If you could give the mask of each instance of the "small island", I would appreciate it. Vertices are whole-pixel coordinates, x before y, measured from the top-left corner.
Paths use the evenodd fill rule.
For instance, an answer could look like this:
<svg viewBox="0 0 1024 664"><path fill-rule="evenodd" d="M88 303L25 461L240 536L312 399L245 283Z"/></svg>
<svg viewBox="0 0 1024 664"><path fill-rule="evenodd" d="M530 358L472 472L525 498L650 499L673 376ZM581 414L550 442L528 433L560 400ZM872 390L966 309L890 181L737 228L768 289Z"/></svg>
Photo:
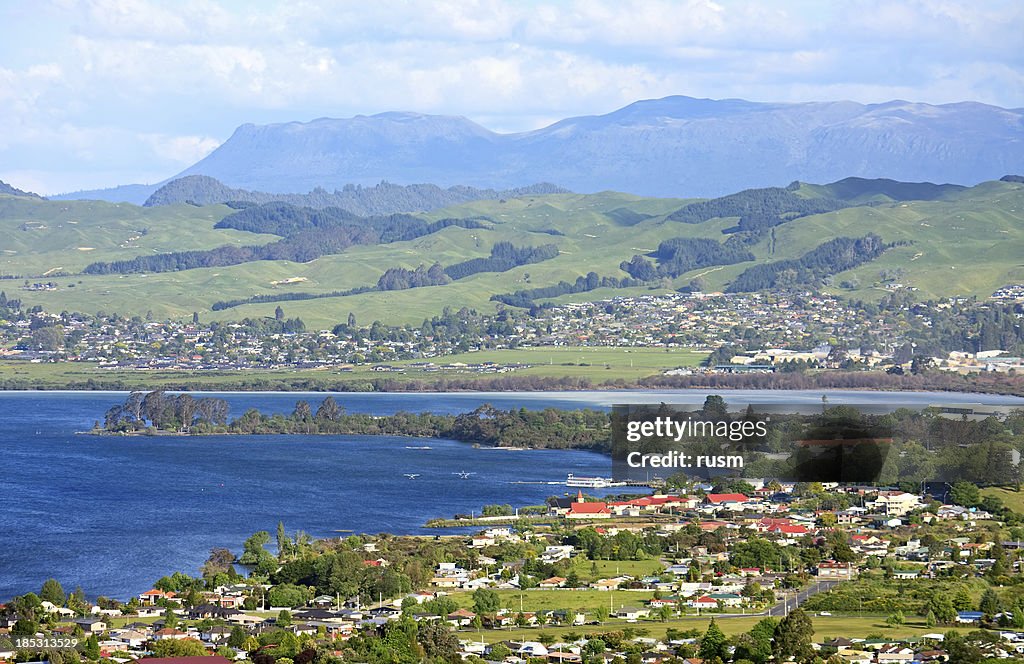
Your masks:
<svg viewBox="0 0 1024 664"><path fill-rule="evenodd" d="M292 413L267 415L252 407L230 422L228 403L223 399L212 397L196 398L186 393L172 394L162 391L132 392L124 403L113 406L107 411L102 425L97 420L91 433L102 435L221 435L228 434L251 435L261 434L284 435L382 435L448 439L489 447L569 449L574 448L607 452L612 448L608 414L598 410L584 409L567 411L551 408L535 411L523 409L500 410L486 403L470 412L457 415L400 412L384 416L348 412L331 396L327 396L315 410L308 401L298 400Z"/></svg>

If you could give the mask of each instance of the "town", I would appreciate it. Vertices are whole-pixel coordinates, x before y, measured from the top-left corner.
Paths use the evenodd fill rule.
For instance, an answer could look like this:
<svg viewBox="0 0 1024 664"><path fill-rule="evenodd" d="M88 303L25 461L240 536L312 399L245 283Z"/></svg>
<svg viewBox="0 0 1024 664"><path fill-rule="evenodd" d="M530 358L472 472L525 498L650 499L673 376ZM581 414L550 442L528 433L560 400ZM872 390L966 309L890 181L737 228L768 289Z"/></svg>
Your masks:
<svg viewBox="0 0 1024 664"><path fill-rule="evenodd" d="M269 663L367 661L374 657L480 662L696 664L700 662L817 662L859 664L910 662L974 662L1024 658L1024 516L1013 491L964 483L923 483L921 492L892 487L731 479L712 485L677 477L653 494L587 496L581 491L550 497L543 513L484 508L492 524L473 534L429 537L364 535L318 540L278 527L275 553L267 549L272 534L260 531L245 542L241 555L217 548L195 578L177 571L126 601L65 592L57 580L0 606L0 658L15 661L129 661L136 658L204 656Z"/></svg>
<svg viewBox="0 0 1024 664"><path fill-rule="evenodd" d="M532 366L525 362L472 361L473 352L541 348L624 348L690 349L706 358L702 366L663 367L665 376L834 370L879 370L899 374L932 370L961 374L1010 374L1024 369L1024 329L1020 302L1004 298L980 303L961 299L912 306L898 291L879 303L850 303L838 297L807 292L735 294L693 292L618 298L590 303L561 304L530 311L500 307L496 314L449 310L419 326L388 327L377 322L360 326L353 317L329 330L307 330L301 320L287 317L281 306L273 318L201 322L198 314L185 321L120 316L113 313L86 314L22 309L20 302L0 293L0 358L37 363L87 363L104 369L173 370L329 369L340 376L356 367L428 377L515 373Z"/></svg>

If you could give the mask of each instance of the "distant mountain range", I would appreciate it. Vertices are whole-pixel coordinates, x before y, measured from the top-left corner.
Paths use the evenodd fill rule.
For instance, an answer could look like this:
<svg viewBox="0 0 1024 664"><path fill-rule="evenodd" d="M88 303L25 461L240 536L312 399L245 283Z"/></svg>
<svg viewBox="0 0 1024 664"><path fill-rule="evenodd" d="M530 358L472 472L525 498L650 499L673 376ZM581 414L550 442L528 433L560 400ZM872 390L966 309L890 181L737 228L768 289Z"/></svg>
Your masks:
<svg viewBox="0 0 1024 664"><path fill-rule="evenodd" d="M261 204L277 201L297 206L316 208L337 207L361 216L384 215L405 212L427 211L476 200L493 200L543 194L568 193L565 189L546 183L502 191L461 186L444 189L432 184L397 185L385 182L369 187L350 185L332 192L318 188L306 194L281 194L230 188L210 176L190 175L169 182L153 193L143 204L147 207L183 203L202 205L221 203L246 203Z"/></svg>
<svg viewBox="0 0 1024 664"><path fill-rule="evenodd" d="M318 186L333 190L345 184L374 185L384 180L404 184L428 181L442 187L459 185L506 190L532 182L553 182L577 192L613 190L651 196L711 197L746 188L786 184L793 181L827 182L850 176L970 184L1024 170L1024 109L1007 109L971 102L937 105L897 101L866 105L853 102L758 103L741 100L712 100L676 96L638 102L606 115L570 118L532 132L497 134L463 117L390 112L371 116L264 125L244 124L215 151L177 176L208 175L231 187L278 193L310 191ZM137 191L123 190L110 195L139 195Z"/></svg>

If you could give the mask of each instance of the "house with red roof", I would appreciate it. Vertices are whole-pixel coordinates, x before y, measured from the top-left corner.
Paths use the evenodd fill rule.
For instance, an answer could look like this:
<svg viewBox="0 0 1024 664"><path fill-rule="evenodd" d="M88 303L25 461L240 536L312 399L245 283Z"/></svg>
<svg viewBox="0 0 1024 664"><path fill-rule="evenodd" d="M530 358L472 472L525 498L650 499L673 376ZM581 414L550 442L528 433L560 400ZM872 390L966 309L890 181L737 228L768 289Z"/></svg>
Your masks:
<svg viewBox="0 0 1024 664"><path fill-rule="evenodd" d="M783 536L789 539L798 539L812 532L812 531L803 525L787 524L781 524L771 527L768 531L769 533Z"/></svg>
<svg viewBox="0 0 1024 664"><path fill-rule="evenodd" d="M611 518L611 513L605 502L593 502L591 503L573 503L567 515L567 518Z"/></svg>
<svg viewBox="0 0 1024 664"><path fill-rule="evenodd" d="M581 491L578 493L577 500L572 502L569 510L565 517L570 518L585 519L600 518L611 518L611 512L606 502L585 502Z"/></svg>
<svg viewBox="0 0 1024 664"><path fill-rule="evenodd" d="M555 576L539 582L538 586L539 588L548 589L560 588L564 586L567 580L567 578Z"/></svg>
<svg viewBox="0 0 1024 664"><path fill-rule="evenodd" d="M687 603L693 608L706 609L718 609L718 601L706 595L704 595L691 600Z"/></svg>
<svg viewBox="0 0 1024 664"><path fill-rule="evenodd" d="M447 615L447 621L451 624L457 627L466 626L470 625L476 616L476 614L464 608L460 608Z"/></svg>
<svg viewBox="0 0 1024 664"><path fill-rule="evenodd" d="M159 600L165 600L180 604L180 600L176 597L176 593L172 592L167 592L157 589L152 589L139 595L140 603L144 605L156 605Z"/></svg>
<svg viewBox="0 0 1024 664"><path fill-rule="evenodd" d="M716 494L712 493L705 496L704 501L704 505L726 509L739 509L751 500L745 494L733 493Z"/></svg>
<svg viewBox="0 0 1024 664"><path fill-rule="evenodd" d="M759 532L768 532L774 527L782 525L792 525L793 521L788 518L781 518L765 517L760 519L750 527Z"/></svg>

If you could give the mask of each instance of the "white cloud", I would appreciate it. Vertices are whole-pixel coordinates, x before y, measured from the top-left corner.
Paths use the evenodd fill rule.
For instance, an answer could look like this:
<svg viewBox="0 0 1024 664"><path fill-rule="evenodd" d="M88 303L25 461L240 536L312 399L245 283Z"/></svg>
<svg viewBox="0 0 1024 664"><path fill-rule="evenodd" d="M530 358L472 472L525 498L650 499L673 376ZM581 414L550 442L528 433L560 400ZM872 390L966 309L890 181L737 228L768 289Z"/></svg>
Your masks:
<svg viewBox="0 0 1024 664"><path fill-rule="evenodd" d="M194 136L168 136L160 134L142 134L139 138L150 146L155 155L165 160L177 163L184 167L190 165L206 156L220 145L221 141L210 137Z"/></svg>

